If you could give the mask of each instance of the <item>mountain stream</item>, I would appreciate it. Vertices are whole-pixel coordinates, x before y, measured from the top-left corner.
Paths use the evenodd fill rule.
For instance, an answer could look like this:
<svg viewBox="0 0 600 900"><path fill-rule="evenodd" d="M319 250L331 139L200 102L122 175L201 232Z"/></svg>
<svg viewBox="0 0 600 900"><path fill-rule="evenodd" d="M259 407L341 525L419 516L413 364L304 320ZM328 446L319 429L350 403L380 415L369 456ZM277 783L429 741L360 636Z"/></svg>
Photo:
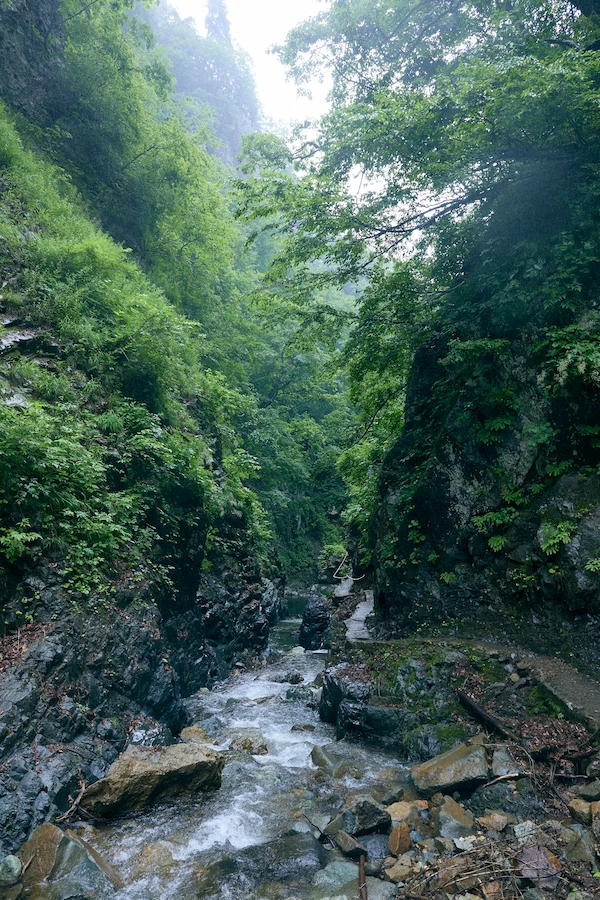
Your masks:
<svg viewBox="0 0 600 900"><path fill-rule="evenodd" d="M309 900L358 897L358 867L318 835L351 794L368 793L392 799L407 770L392 756L341 741L335 744L335 754L344 758L345 777L333 778L313 764L311 754L315 746L323 747L335 741L334 728L319 721L315 700L318 678L327 661L326 651L305 651L297 645L300 618L288 618L273 629L268 661L262 669L235 673L210 692L201 691L188 701L195 724L201 725L226 756L221 789L211 794L202 794L190 800L175 799L142 814L99 827L84 826L80 833L119 871L127 886L116 893L116 900L281 900L294 897ZM387 839L379 834L370 837L369 856L388 856ZM245 738L256 752L229 748L233 740L238 747ZM381 897L393 896L392 885L381 883Z"/></svg>

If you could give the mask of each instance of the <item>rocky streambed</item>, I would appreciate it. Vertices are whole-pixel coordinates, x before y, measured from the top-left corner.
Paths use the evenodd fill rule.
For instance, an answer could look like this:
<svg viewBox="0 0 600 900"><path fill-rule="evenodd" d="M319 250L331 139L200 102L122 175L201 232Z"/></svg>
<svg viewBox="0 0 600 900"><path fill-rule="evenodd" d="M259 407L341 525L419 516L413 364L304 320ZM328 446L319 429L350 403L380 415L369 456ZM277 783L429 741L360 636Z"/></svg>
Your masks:
<svg viewBox="0 0 600 900"><path fill-rule="evenodd" d="M510 713L542 699L519 654L487 653L430 644L365 648L361 664L352 659L328 665L328 652L297 647L299 621L292 619L278 625L262 667L237 670L212 690L202 689L184 703L192 723L170 747L163 734L149 734L119 757L111 772L121 769L130 781L133 762L160 769L168 755L177 756L183 774L179 781L170 772L168 789L151 787L144 775L142 789L103 807L107 779L100 780L79 797L80 805L58 825L46 824L0 868L0 898L138 900L218 900L357 900L361 880L369 900L422 897L469 900L544 900L551 897L585 900L596 895L600 830L600 762L589 733L555 708L554 715L530 708L528 742L506 740L457 709L453 693L458 684L488 704L509 727ZM186 769L193 756L212 773L196 780Z"/></svg>

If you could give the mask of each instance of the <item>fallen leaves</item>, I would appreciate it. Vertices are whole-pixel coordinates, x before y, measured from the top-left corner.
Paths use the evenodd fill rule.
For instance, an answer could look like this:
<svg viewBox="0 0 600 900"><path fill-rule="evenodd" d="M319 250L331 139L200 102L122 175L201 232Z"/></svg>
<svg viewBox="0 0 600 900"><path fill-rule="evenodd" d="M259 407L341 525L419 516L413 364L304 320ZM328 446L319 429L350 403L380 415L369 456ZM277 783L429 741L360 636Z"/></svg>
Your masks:
<svg viewBox="0 0 600 900"><path fill-rule="evenodd" d="M538 846L524 848L517 857L517 865L522 877L529 879L535 886L549 891L557 887L559 880L558 874L562 867L557 857L547 848Z"/></svg>

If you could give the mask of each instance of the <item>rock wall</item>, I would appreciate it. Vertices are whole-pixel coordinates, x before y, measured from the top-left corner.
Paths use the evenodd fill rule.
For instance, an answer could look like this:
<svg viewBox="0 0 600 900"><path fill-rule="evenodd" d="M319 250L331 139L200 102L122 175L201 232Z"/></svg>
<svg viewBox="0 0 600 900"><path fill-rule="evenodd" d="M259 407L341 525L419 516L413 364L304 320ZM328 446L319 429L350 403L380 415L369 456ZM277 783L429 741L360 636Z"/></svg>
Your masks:
<svg viewBox="0 0 600 900"><path fill-rule="evenodd" d="M123 586L112 606L80 609L72 599L63 595L57 570L48 566L25 578L24 588L32 594L29 608L35 617L31 626L16 631L2 642L0 661L0 850L10 852L29 837L38 825L64 812L84 781L87 785L100 779L128 743L169 744L190 719L183 699L223 677L241 655L256 655L266 647L270 627L283 612L283 587L270 582L248 583L231 567L201 578L195 602L179 612L161 613L151 585Z"/></svg>
<svg viewBox="0 0 600 900"><path fill-rule="evenodd" d="M375 598L385 629L407 634L424 628L513 638L548 650L573 635L571 652L579 652L580 636L597 635L596 618L600 611L600 480L596 471L600 460L596 437L599 394L597 387L552 394L545 389L539 360L529 346L517 342L457 366L444 339L434 338L417 352L409 381L404 432L387 455L381 476L380 500L370 536L375 559ZM587 663L597 667L598 655L589 651Z"/></svg>
<svg viewBox="0 0 600 900"><path fill-rule="evenodd" d="M0 95L10 107L39 125L48 125L55 121L73 99L68 88L62 56L64 41L64 29L59 0L8 0L0 4L0 57L2 61L0 68Z"/></svg>

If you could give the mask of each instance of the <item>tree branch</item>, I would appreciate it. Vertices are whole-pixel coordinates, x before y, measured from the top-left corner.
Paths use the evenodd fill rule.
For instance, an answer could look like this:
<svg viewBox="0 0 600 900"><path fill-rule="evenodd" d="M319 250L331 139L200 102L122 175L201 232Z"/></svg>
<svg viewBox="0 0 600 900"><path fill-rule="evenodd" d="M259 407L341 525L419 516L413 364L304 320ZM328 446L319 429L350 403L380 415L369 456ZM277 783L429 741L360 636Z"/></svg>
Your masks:
<svg viewBox="0 0 600 900"><path fill-rule="evenodd" d="M64 19L65 23L70 21L85 12L98 2L101 2L101 0L90 0L90 2L83 7L77 12L71 15Z"/></svg>

